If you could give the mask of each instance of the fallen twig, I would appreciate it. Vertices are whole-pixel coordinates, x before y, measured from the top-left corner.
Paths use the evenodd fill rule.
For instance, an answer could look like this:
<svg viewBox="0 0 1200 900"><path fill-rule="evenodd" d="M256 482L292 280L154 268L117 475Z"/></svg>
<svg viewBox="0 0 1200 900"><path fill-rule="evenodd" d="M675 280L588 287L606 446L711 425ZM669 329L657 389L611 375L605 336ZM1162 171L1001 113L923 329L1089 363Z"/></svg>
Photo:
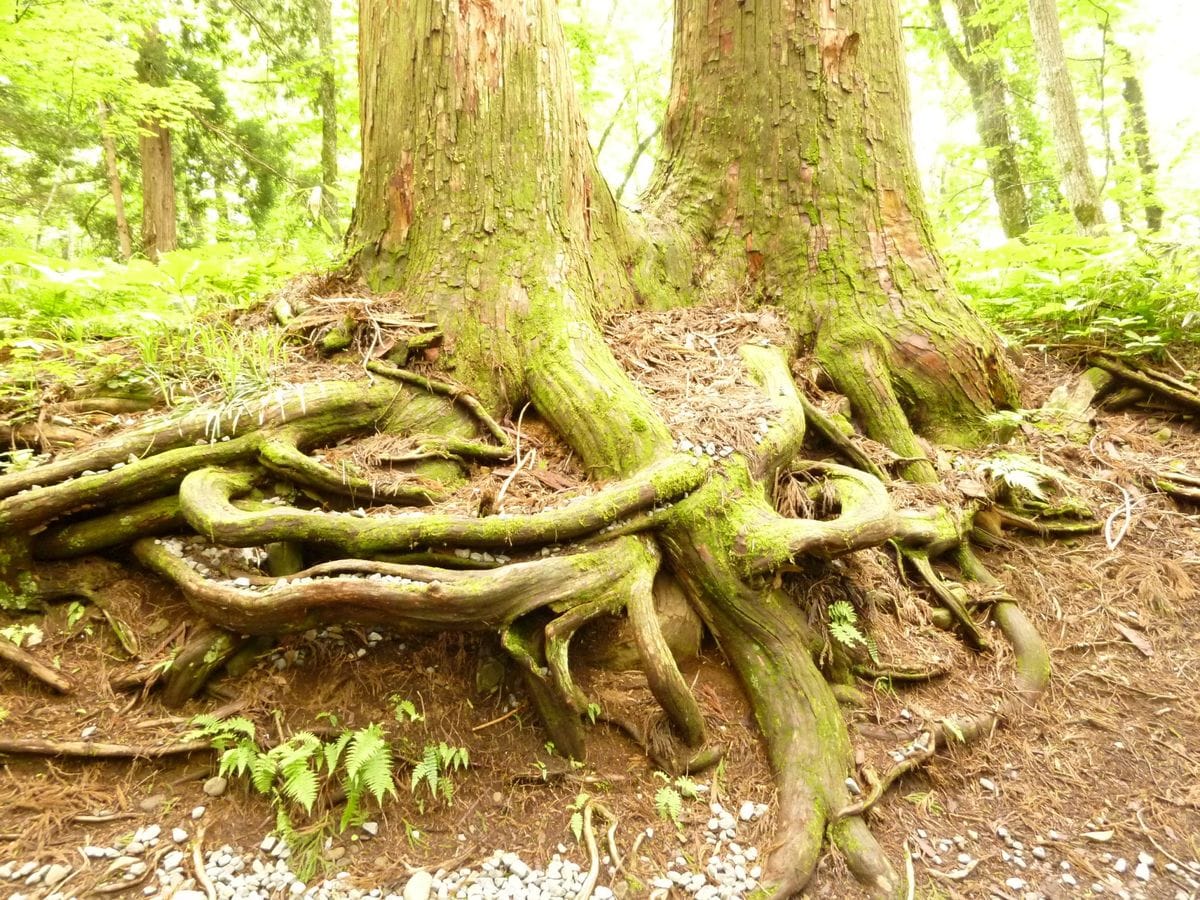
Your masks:
<svg viewBox="0 0 1200 900"><path fill-rule="evenodd" d="M33 655L5 638L0 638L0 660L4 660L37 680L62 693L70 693L74 691L74 683L66 676L42 662Z"/></svg>
<svg viewBox="0 0 1200 900"><path fill-rule="evenodd" d="M192 846L192 859L196 874L197 881L206 894L208 900L216 900L216 891L206 872L203 855L203 840L205 832L205 826L201 825L197 829Z"/></svg>
<svg viewBox="0 0 1200 900"><path fill-rule="evenodd" d="M154 758L213 750L211 743L204 740L185 741L160 745L119 744L83 741L60 741L31 738L0 738L0 754L116 759Z"/></svg>

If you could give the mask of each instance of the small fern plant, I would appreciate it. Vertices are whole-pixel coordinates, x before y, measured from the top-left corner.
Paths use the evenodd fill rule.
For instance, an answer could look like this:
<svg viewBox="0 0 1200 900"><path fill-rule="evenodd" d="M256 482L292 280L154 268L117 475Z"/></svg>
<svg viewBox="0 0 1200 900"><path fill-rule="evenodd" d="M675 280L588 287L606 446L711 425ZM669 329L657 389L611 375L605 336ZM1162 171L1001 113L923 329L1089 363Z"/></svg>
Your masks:
<svg viewBox="0 0 1200 900"><path fill-rule="evenodd" d="M703 788L688 776L680 776L673 779L660 771L654 775L664 781L664 785L656 792L654 800L656 810L660 818L680 828L680 817L685 799L692 800L698 798Z"/></svg>
<svg viewBox="0 0 1200 900"><path fill-rule="evenodd" d="M841 645L849 649L860 645L865 648L872 661L878 664L878 652L874 640L860 629L857 612L851 603L844 600L831 602L828 607L829 629L830 636Z"/></svg>
<svg viewBox="0 0 1200 900"><path fill-rule="evenodd" d="M423 783L427 788L429 795L436 800L440 799L448 806L452 805L455 789L452 776L455 772L467 769L470 764L468 748L448 745L444 741L437 744L427 744L420 760L413 768L411 776L411 791L415 796Z"/></svg>
<svg viewBox="0 0 1200 900"><path fill-rule="evenodd" d="M242 716L221 720L201 714L193 719L193 729L188 739L208 739L220 753L219 773L226 776L248 777L255 790L271 798L278 812L287 815L287 806L299 807L310 815L323 787L338 780L347 798L339 826L339 831L364 820L363 807L368 796L381 805L385 797L396 795L391 748L380 725L372 724L357 730L344 730L337 738L326 742L307 731L299 732L269 750L262 749L256 741L254 724Z"/></svg>

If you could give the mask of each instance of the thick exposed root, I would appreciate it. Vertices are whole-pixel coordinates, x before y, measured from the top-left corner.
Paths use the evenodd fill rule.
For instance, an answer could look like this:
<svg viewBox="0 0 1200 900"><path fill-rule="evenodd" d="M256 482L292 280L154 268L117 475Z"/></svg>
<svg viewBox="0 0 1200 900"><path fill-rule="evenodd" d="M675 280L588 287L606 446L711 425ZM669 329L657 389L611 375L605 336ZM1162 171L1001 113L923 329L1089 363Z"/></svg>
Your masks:
<svg viewBox="0 0 1200 900"><path fill-rule="evenodd" d="M878 545L888 540L896 533L898 520L884 485L873 476L846 467L829 464L806 463L797 465L796 472L827 474L841 508L840 515L831 521L786 519L770 513L744 529L736 551L747 574L758 575L775 571L802 556L835 556Z"/></svg>
<svg viewBox="0 0 1200 900"><path fill-rule="evenodd" d="M304 541L340 549L359 557L433 546L448 546L492 550L553 544L593 534L627 516L675 500L694 489L706 477L706 467L695 457L682 455L664 460L634 477L562 507L528 515L500 515L481 518L441 515L357 517L352 515L279 507L246 511L234 505L233 498L250 490L257 480L253 472L203 468L187 476L179 489L184 514L191 527L215 542L229 546L256 546L275 541Z"/></svg>
<svg viewBox="0 0 1200 900"><path fill-rule="evenodd" d="M261 580L259 585L217 581L203 576L172 542L146 538L133 544L134 554L144 565L179 586L194 609L209 620L245 634L267 634L303 630L322 625L349 622L412 632L498 630L537 608L585 603L627 590L626 580L641 556L636 538L621 538L594 550L515 563L488 571L466 571L350 560L328 564L308 576Z"/></svg>
<svg viewBox="0 0 1200 900"><path fill-rule="evenodd" d="M719 759L723 750L709 743L703 710L681 673L654 605L655 576L673 580L741 676L775 770L781 805L767 879L776 897L792 896L810 879L827 836L873 896L895 896L900 880L861 817L889 785L953 740L982 736L1044 689L1050 666L1037 632L963 545L974 510L895 510L881 473L797 392L784 352L770 347L744 348L741 358L774 407L775 418L753 448L714 463L674 452L666 427L616 364L582 311L578 320L530 339L527 389L541 416L568 439L590 473L613 480L592 494L531 514L466 516L419 512L356 515L288 505L257 492L280 480L310 496L344 498L363 504L427 505L439 499L441 486L418 477L383 483L326 465L308 451L356 434L400 429L417 437L400 461L512 459L518 452L508 433L475 399L457 387L378 362L367 367L382 378L371 385L346 383L283 392L260 403L167 417L31 471L0 479L0 530L42 529L31 550L41 560L63 560L129 544L139 563L176 586L212 628L193 635L167 674L167 701L180 704L245 646L244 635L268 636L349 622L401 632L492 631L520 671L531 699L558 751L581 760L586 752L585 718L610 719L641 741L658 764L674 771L694 771ZM794 596L780 587L783 574L798 571L805 557L832 557L894 541L978 650L987 646L974 617L985 606L1015 647L1021 696L996 710L932 727L923 746L852 804L853 752L834 692L815 660L825 643ZM570 643L582 627L623 611L651 692L664 712L633 723L592 703L571 674ZM879 357L855 363L870 375L853 401L869 426L911 433ZM37 576L40 596L92 595L117 577L112 566L92 572L82 563L45 563ZM836 513L828 520L780 516L770 494L784 477L811 480ZM265 548L269 575L219 575L189 554L212 547ZM795 461L809 422L860 468ZM990 597L972 607L964 590L935 571L931 559L953 551L966 578L982 582ZM915 438L895 441L905 475L920 479L932 472ZM906 681L945 673L918 667L885 672L859 666L860 674Z"/></svg>
<svg viewBox="0 0 1200 900"><path fill-rule="evenodd" d="M1200 390L1194 385L1144 365L1105 354L1099 354L1091 357L1091 363L1095 366L1111 373L1130 385L1161 397L1179 408L1195 413L1200 413Z"/></svg>

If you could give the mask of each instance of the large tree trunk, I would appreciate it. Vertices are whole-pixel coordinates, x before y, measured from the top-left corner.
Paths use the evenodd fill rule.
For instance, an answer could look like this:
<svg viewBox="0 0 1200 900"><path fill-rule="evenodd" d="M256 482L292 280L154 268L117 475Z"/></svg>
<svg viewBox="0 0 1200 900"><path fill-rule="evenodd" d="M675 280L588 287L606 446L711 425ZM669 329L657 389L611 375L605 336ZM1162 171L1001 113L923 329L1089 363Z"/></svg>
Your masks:
<svg viewBox="0 0 1200 900"><path fill-rule="evenodd" d="M139 141L143 201L141 230L143 251L150 260L157 261L160 253L174 250L177 245L177 217L171 134L169 129L162 121L148 120L141 123L141 133ZM156 29L146 29L139 52L138 75L146 83L160 86L166 83L166 46Z"/></svg>
<svg viewBox="0 0 1200 900"><path fill-rule="evenodd" d="M334 234L340 234L337 195L337 117L336 74L332 43L332 12L330 0L311 0L314 23L317 36L320 71L318 93L318 106L320 111L322 128L320 205L321 213Z"/></svg>
<svg viewBox="0 0 1200 900"><path fill-rule="evenodd" d="M1051 122L1063 191L1072 213L1080 229L1088 231L1104 224L1104 217L1097 186L1090 169L1086 147L1083 139L1074 91L1067 69L1059 22L1056 0L1028 0L1029 16L1043 88L1049 101Z"/></svg>
<svg viewBox="0 0 1200 900"><path fill-rule="evenodd" d="M125 211L124 198L118 167L115 140L112 134L107 131L107 106L104 101L97 101L97 109L106 174L114 205L116 234L120 256L123 261L128 261L132 254L132 244L130 231Z"/></svg>
<svg viewBox="0 0 1200 900"><path fill-rule="evenodd" d="M662 273L685 295L746 295L787 310L802 339L812 342L821 364L851 401L869 433L908 460L925 458L912 428L950 443L973 441L981 414L1016 401L1009 362L998 340L954 291L936 249L920 192L910 137L908 98L897 7L893 0L859 4L774 0L752 6L730 0L681 0L677 6L672 86L664 134L665 152L649 198ZM933 477L926 463L910 463L909 476Z"/></svg>
<svg viewBox="0 0 1200 900"><path fill-rule="evenodd" d="M992 55L995 30L989 22L979 20L980 6L978 0L954 0L962 33L961 45L952 33L941 0L930 0L930 7L938 34L950 62L967 84L975 114L980 142L983 148L1002 227L1007 238L1013 238L1025 233L1031 224L1029 205L1021 175L1008 109L1008 89L1001 61Z"/></svg>

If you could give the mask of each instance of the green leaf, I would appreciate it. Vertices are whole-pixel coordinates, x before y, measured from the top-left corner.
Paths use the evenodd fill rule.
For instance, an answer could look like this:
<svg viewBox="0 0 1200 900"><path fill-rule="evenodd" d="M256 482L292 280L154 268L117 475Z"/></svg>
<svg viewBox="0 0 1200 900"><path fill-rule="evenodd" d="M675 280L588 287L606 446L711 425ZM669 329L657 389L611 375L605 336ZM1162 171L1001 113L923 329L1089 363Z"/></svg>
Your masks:
<svg viewBox="0 0 1200 900"><path fill-rule="evenodd" d="M306 766L300 766L289 772L283 784L283 793L292 800L302 806L310 814L319 790L319 783L316 773Z"/></svg>
<svg viewBox="0 0 1200 900"><path fill-rule="evenodd" d="M678 791L668 785L661 788L655 793L655 807L660 817L677 825L679 824L679 817L682 811L682 798Z"/></svg>

